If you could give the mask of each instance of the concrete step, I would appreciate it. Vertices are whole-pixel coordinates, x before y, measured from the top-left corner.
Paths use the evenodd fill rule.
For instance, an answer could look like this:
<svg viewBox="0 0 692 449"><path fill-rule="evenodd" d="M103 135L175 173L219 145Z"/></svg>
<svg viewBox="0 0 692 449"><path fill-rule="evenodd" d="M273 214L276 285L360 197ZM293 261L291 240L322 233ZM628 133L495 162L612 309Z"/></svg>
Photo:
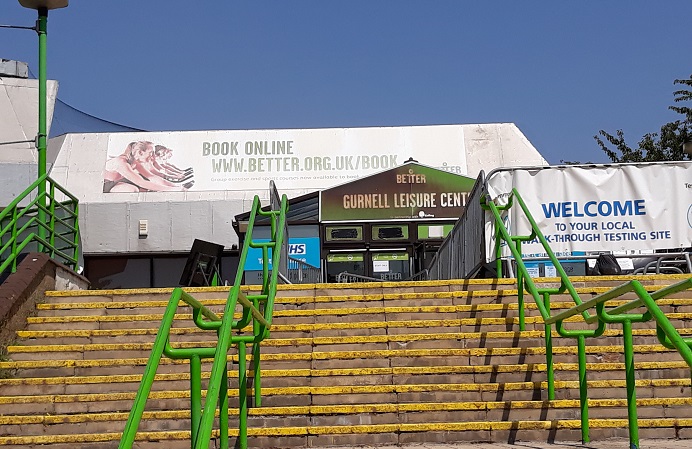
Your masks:
<svg viewBox="0 0 692 449"><path fill-rule="evenodd" d="M365 385L373 383L407 384L426 383L472 383L545 381L546 367L545 363L513 365L466 365L319 369L262 369L263 386L271 387L288 386ZM33 394L79 394L93 391L106 392L131 392L136 390L141 379L141 373L92 376L20 377L0 380L0 395L6 396L23 395L28 390ZM671 378L686 378L690 370L684 361L662 362L635 362L637 379L659 379L664 372ZM624 379L624 363L588 363L587 368L587 378L605 380ZM177 373L158 373L153 388L157 390L189 388L189 371L182 371ZM554 368L557 380L578 380L578 365L574 363L555 363ZM237 372L230 368L229 373L229 384L237 387ZM207 380L209 372L203 371L202 378Z"/></svg>
<svg viewBox="0 0 692 449"><path fill-rule="evenodd" d="M397 341L392 344L393 349L388 348L368 350L354 349L322 351L319 346L304 346L307 350L303 352L280 351L276 352L262 351L261 358L264 368L316 368L361 367L373 364L390 366L445 365L468 364L472 365L542 363L545 359L545 348L535 345L512 347L464 347L461 340L444 340L450 344L439 348L402 348ZM94 369L108 367L122 367L143 366L148 359L148 353L142 350L132 351L120 351L112 349L134 347L138 344L122 345L11 346L7 348L13 360L0 362L0 369L12 370L23 369L35 370L46 369ZM675 350L668 349L658 344L634 345L635 361L678 361L680 357ZM596 346L588 345L586 349L587 360L591 362L621 362L622 345ZM577 350L575 346L555 345L553 351L556 361L565 362L576 361ZM164 358L161 362L161 367L186 365L184 361L175 361ZM233 350L228 357L229 363L238 360ZM73 375L75 371L68 371L65 375ZM33 372L32 376L42 376Z"/></svg>
<svg viewBox="0 0 692 449"><path fill-rule="evenodd" d="M283 297L277 298L275 302L275 310L302 308L325 308L342 307L348 304L366 307L376 305L392 307L449 305L468 306L457 310L464 311L490 310L494 307L499 307L504 310L517 310L516 290L495 291L491 289L471 292L457 292L443 293L437 292L415 293L389 293L368 295ZM60 297L63 301L58 302L50 301L38 305L37 310L44 314L50 311L104 309L109 310L151 308L164 309L168 303L168 296L154 296L153 298L133 300L124 300L117 298L106 302L100 297L74 297L82 301L65 302L66 297ZM692 300L692 295L688 292L681 292L659 301L660 305L688 306ZM551 301L553 308L568 308L574 305L574 300L566 294L552 296ZM211 299L198 298L202 294L192 294L198 299L207 306L212 308L223 307L226 302L226 297L218 297ZM582 295L582 300L589 299L592 293L604 293L610 289L604 288L581 288L576 291ZM620 305L637 298L632 293L622 299L612 300L608 303L614 306ZM535 300L530 295L525 295L525 306L531 310L537 310ZM655 291L656 287L650 287L648 291ZM497 304L507 304L502 307ZM186 306L181 302L181 307Z"/></svg>
<svg viewBox="0 0 692 449"><path fill-rule="evenodd" d="M342 385L325 382L321 379L320 385L303 385L274 387L262 386L263 406L292 406L373 403L449 402L457 400L474 401L529 401L546 400L547 381L500 382L495 379L485 383L475 380L469 383L452 383L453 377L443 378L444 382L420 383L396 383L397 380L409 380L394 377L390 383L380 383L381 377L360 377L359 382ZM0 405L16 414L96 412L129 410L136 391L132 384L113 385L98 392L89 392L42 394L3 395L0 399ZM675 379L637 378L637 398L673 398L690 397L690 378L686 377ZM625 399L625 379L603 379L596 376L587 376L590 399ZM150 393L147 409L163 409L181 401L189 400L189 388L178 390L157 390ZM577 399L579 395L579 385L577 380L556 380L555 385L557 399ZM237 397L237 389L231 388L229 395Z"/></svg>
<svg viewBox="0 0 692 449"><path fill-rule="evenodd" d="M399 322L399 327L406 328L413 322L422 321L422 327L433 320L445 320L447 325L458 326L461 332L497 331L506 331L519 330L519 316L497 317L482 317L468 318L460 317L452 310L453 306L447 312L443 307L433 306L393 308L373 308L325 309L303 310L275 312L276 325L301 324L315 324L338 323L332 329L345 329L355 327L366 328L370 325L356 325L352 323L391 322ZM67 326L75 330L159 328L162 316L158 314L140 315L109 315L38 317L28 317L28 331L46 330L60 330ZM667 317L676 328L692 327L692 313L667 313ZM537 316L528 316L525 321L527 330L544 330L543 319ZM176 316L175 327L191 327L191 314L181 314ZM569 324L568 328L576 329L582 327L580 318L574 317L564 321ZM636 323L635 328L651 328L651 325ZM460 320L450 322L446 320Z"/></svg>
<svg viewBox="0 0 692 449"><path fill-rule="evenodd" d="M386 292L409 293L438 292L460 292L484 290L516 290L516 278L505 279L479 279L435 281L379 282L351 284L297 284L287 285L281 284L277 286L277 298L288 296L321 296L325 297L379 294ZM658 288L687 279L690 275L647 275L645 276L576 276L570 278L575 288L595 289L602 288L608 289L620 285L634 278L647 288ZM47 292L46 300L58 302L75 298L102 298L107 301L116 298L128 297L134 300L146 299L155 295L162 297L170 296L173 288L157 288L153 289L128 289L116 290ZM184 287L186 291L201 299L211 299L225 297L228 293L230 287ZM560 283L559 278L534 278L534 282L537 287L559 287ZM241 290L247 293L258 292L259 286L244 286Z"/></svg>
<svg viewBox="0 0 692 449"><path fill-rule="evenodd" d="M394 322L389 321L365 322L360 326L353 326L343 329L334 329L329 323L289 325L273 324L270 338L262 344L271 353L276 347L283 351L288 347L318 347L322 350L338 350L340 345L388 344L392 349L420 345L425 346L427 341L432 346L452 340L464 341L463 347L484 347L533 346L543 344L545 332L541 330L529 331L501 331L459 332L462 320L427 320L424 324L416 321ZM45 331L20 331L17 335L23 338L18 344L8 347L9 353L15 354L25 352L64 352L105 350L126 351L137 350L150 351L157 329L144 329ZM176 328L171 337L172 345L182 347L204 347L213 346L217 339L215 333L194 328ZM587 339L588 346L622 344L622 329L614 325L601 336ZM632 330L635 341L640 344L657 344L656 329L643 327ZM561 338L556 331L551 331L554 346L572 346L576 341L571 338ZM692 328L682 328L678 330L683 337L692 335Z"/></svg>
<svg viewBox="0 0 692 449"><path fill-rule="evenodd" d="M503 441L507 442L530 441L574 441L580 438L580 421L571 419L549 421L535 420L492 422L486 421L435 423L426 422L416 423L378 424L347 426L253 427L249 431L251 447L309 447L373 445L400 445L424 442L437 442L452 443L456 442ZM0 436L0 445L9 446L51 444L99 443L99 447L109 447L121 437L119 432L93 434L89 433L30 436ZM676 439L678 434L688 435L692 420L660 418L639 420L641 438L659 438ZM591 434L593 439L627 438L627 419L595 419L590 422ZM158 448L163 440L167 447L189 447L189 431L140 432L137 440L152 442ZM233 436L237 436L237 429L232 428L228 431ZM218 436L218 430L212 436Z"/></svg>
<svg viewBox="0 0 692 449"><path fill-rule="evenodd" d="M360 404L339 405L249 408L249 424L252 429L280 425L299 426L354 426L384 424L403 424L488 421L493 422L550 421L563 419L579 419L579 400L558 400L554 401L448 402ZM101 433L121 432L129 414L125 412L99 413L94 412L53 415L24 415L0 416L0 423L7 434L38 434L47 432L51 434L64 434L77 433L87 424L91 430ZM168 430L190 430L190 414L189 407L169 410L145 411L140 431L145 432ZM692 406L692 398L665 399L645 398L637 401L641 418L676 418L675 408ZM594 419L626 419L626 400L589 400L590 416ZM231 408L229 426L237 427L237 408Z"/></svg>

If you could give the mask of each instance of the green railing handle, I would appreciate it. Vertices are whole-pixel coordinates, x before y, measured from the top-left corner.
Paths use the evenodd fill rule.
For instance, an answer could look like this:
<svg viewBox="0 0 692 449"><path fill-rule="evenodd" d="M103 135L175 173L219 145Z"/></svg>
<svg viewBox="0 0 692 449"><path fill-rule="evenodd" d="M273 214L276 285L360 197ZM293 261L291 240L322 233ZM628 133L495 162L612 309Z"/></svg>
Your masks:
<svg viewBox="0 0 692 449"><path fill-rule="evenodd" d="M657 337L664 346L676 349L692 369L692 339L683 339L657 305L656 300L674 293L692 288L692 278L661 289L650 295L638 281L632 280L586 302L582 301L548 244L519 193L513 188L505 206L498 206L485 195L481 196L484 201L483 208L492 212L496 230L495 250L498 273L501 269L501 241L505 241L517 265L517 276L520 330L524 330L523 294L525 290L533 297L545 323L546 345L546 357L549 398L553 399L554 391L553 385L551 325L555 324L558 335L565 337L576 338L578 347L580 396L583 443L589 442L588 419L588 401L586 375L585 338L601 336L605 331L606 325L620 323L623 327L630 440L631 447L637 448L639 443L633 356L632 323L652 320L656 322ZM521 243L534 238L539 240L559 275L560 288L537 288L529 276L521 255ZM530 236L511 236L505 226L500 211L509 211L516 199L532 229ZM572 309L550 316L550 295L568 292L576 304ZM579 314L587 325L596 323L596 329L565 329L565 320ZM607 302L633 291L639 299L611 309L606 308ZM646 307L645 313L625 313L642 306ZM594 308L597 312L592 315L588 311Z"/></svg>
<svg viewBox="0 0 692 449"><path fill-rule="evenodd" d="M222 449L228 449L228 386L227 377L228 353L231 346L236 345L238 349L239 383L239 426L238 449L247 449L247 435L248 391L246 357L246 345L252 345L254 403L259 406L261 402L260 342L268 337L272 321L274 301L278 279L278 269L273 269L271 275L266 275L260 294L247 295L241 291L243 269L250 247L263 247L263 267L269 267L268 249L273 248L272 261L273 267L278 267L283 243L288 198L283 194L280 210L262 213L258 196L254 199L245 240L235 281L229 292L222 317L218 316L180 288L174 290L167 308L130 415L119 448L130 449L135 438L144 405L148 396L162 354L177 360L186 359L190 361L191 415L191 447L195 449L208 448L217 406L219 407L220 445ZM200 329L217 331L216 347L174 348L170 341L170 330L176 309L182 303L193 308L193 320ZM256 243L251 239L256 215L272 215L272 232L271 241L267 243ZM213 359L205 401L202 409L201 359ZM243 311L240 319L234 320L236 304L241 304ZM234 330L245 331L252 321L251 334L233 334Z"/></svg>
<svg viewBox="0 0 692 449"><path fill-rule="evenodd" d="M606 321L598 321L598 326L594 329L573 329L569 330L564 327L564 320L559 320L555 322L557 331L560 336L569 338L588 337L600 337L605 332L606 328Z"/></svg>
<svg viewBox="0 0 692 449"><path fill-rule="evenodd" d="M17 268L17 259L30 243L36 242L38 250L76 270L79 253L78 199L45 174L35 181L0 212L0 254L5 255L0 266L0 274L8 270L15 272ZM60 192L69 199L61 202L56 199L56 191ZM63 232L55 232L58 225L67 229ZM35 193L34 199L30 197ZM67 221L73 221L74 225ZM28 200L26 204L21 204Z"/></svg>

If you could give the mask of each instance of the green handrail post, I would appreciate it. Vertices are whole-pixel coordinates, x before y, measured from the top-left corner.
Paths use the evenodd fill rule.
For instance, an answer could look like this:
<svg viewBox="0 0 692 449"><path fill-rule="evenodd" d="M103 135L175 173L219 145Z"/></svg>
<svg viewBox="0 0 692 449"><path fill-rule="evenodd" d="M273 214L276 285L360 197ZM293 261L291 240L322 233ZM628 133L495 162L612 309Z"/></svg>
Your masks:
<svg viewBox="0 0 692 449"><path fill-rule="evenodd" d="M551 325L544 324L546 355L547 372L548 390L548 400L555 400L554 366L553 365L553 353L552 336ZM550 293L543 293L544 306L548 314L550 314Z"/></svg>
<svg viewBox="0 0 692 449"><path fill-rule="evenodd" d="M260 345L256 343L253 343L252 350L253 378L253 406L257 407L261 407L261 364L260 349Z"/></svg>
<svg viewBox="0 0 692 449"><path fill-rule="evenodd" d="M18 239L17 226L18 219L17 212L18 212L17 207L13 208L12 232L11 238L12 246L12 254L18 255L19 251L17 251L17 237ZM17 257L15 256L12 262L12 273L16 272L17 266Z"/></svg>
<svg viewBox="0 0 692 449"><path fill-rule="evenodd" d="M603 334L606 328L606 324L603 320L597 322L598 325L596 329L583 329L569 330L564 327L564 319L555 320L563 314L559 314L552 317L547 321L550 323L555 323L556 329L559 335L563 337L577 339L578 355L579 384L580 400L581 422L582 443L588 443L590 440L589 433L588 388L586 366L586 337L597 337ZM577 309L581 306L577 306L573 309ZM580 313L575 310L574 314Z"/></svg>
<svg viewBox="0 0 692 449"><path fill-rule="evenodd" d="M502 261L501 263L502 252L501 248L502 236L500 229L497 225L495 231L494 251L495 255L496 273L497 278L499 279L503 278ZM488 201L490 199L486 196L481 196L481 207L484 207L484 201ZM498 210L503 210L507 207L500 206L496 206Z"/></svg>
<svg viewBox="0 0 692 449"><path fill-rule="evenodd" d="M37 196L40 200L39 205L45 205L45 198L46 188L45 179L47 172L47 86L47 22L48 10L45 8L38 8L37 30L39 41L39 113L37 142L38 164L38 179L43 180L38 184ZM40 241L45 239L46 232L44 228L39 227L38 232L39 239L38 252L44 252L43 245ZM44 210L39 207L38 214L38 219L40 223L46 223L46 218Z"/></svg>
<svg viewBox="0 0 692 449"><path fill-rule="evenodd" d="M206 449L211 436L214 417L217 404L220 398L220 393L221 387L219 381L212 381L212 379L221 379L224 373L227 369L227 355L229 347L231 343L232 318L222 320L222 325L219 331L219 336L213 359L213 362L201 421L200 430L194 443L193 449ZM224 313L224 317L232 317L234 310L229 307L232 302L235 307L235 301L228 301L225 308ZM239 289L239 285L235 285L231 290L231 295L237 298L237 292Z"/></svg>
<svg viewBox="0 0 692 449"><path fill-rule="evenodd" d="M525 316L524 293L524 284L523 273L521 270L517 270L517 275L518 299L519 327L520 331L525 331ZM516 241L518 254L521 254L521 241Z"/></svg>
<svg viewBox="0 0 692 449"><path fill-rule="evenodd" d="M630 449L639 449L638 419L637 415L636 392L633 349L632 326L632 321L628 320L622 321L623 331L623 335L625 358L626 386L627 392L628 416Z"/></svg>
<svg viewBox="0 0 692 449"><path fill-rule="evenodd" d="M223 373L221 380L221 388L219 402L219 424L220 430L219 434L220 444L220 449L229 449L229 406L228 383L228 364Z"/></svg>
<svg viewBox="0 0 692 449"><path fill-rule="evenodd" d="M201 366L201 358L195 354L190 359L190 390L191 412L191 437L192 441L195 441L198 433L200 423L202 406Z"/></svg>
<svg viewBox="0 0 692 449"><path fill-rule="evenodd" d="M74 206L74 210L72 213L72 219L74 220L73 229L74 229L72 246L73 250L73 257L75 261L75 269L78 262L79 256L79 242L80 240L78 214L79 210L79 206L78 201L75 199L69 202Z"/></svg>
<svg viewBox="0 0 692 449"><path fill-rule="evenodd" d="M501 280L504 276L502 264L501 252L501 245L500 243L501 241L498 235L496 238L495 253L496 251L496 268L497 278Z"/></svg>
<svg viewBox="0 0 692 449"><path fill-rule="evenodd" d="M238 347L239 383L239 434L238 449L247 449L247 419L248 409L247 386L246 346L245 342L239 342Z"/></svg>
<svg viewBox="0 0 692 449"><path fill-rule="evenodd" d="M631 449L639 449L638 423L636 397L636 389L634 367L634 355L632 329L632 322L642 322L647 320L646 314L630 314L612 315L607 312L605 308L605 302L601 302L597 306L598 317L605 322L622 324L623 332L623 347L624 351L628 414L628 418L630 445Z"/></svg>
<svg viewBox="0 0 692 449"><path fill-rule="evenodd" d="M48 197L49 205L50 226L48 230L50 234L49 243L50 241L50 257L53 258L55 257L55 224L56 220L55 213L55 187L51 182L50 187L50 193Z"/></svg>
<svg viewBox="0 0 692 449"><path fill-rule="evenodd" d="M578 356L579 386L580 404L581 429L582 439L582 443L585 444L590 442L589 431L589 420L588 397L588 388L586 370L586 350L585 335L581 333L577 336Z"/></svg>

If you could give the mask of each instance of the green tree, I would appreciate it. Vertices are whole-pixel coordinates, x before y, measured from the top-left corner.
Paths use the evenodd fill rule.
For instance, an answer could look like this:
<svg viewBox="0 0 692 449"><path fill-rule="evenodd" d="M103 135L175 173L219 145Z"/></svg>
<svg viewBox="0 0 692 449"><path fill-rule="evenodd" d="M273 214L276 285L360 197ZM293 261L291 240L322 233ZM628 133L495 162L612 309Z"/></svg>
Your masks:
<svg viewBox="0 0 692 449"><path fill-rule="evenodd" d="M682 148L683 143L692 137L692 133L689 127L692 123L692 108L683 102L692 101L692 74L688 79L674 79L674 85L688 86L674 92L674 103L683 103L679 106L669 106L670 109L682 115L682 119L665 124L661 127L659 132L645 134L639 142L636 148L632 148L627 144L622 130L617 130L615 136L601 129L594 139L612 162L646 162L690 160L690 156L683 153Z"/></svg>

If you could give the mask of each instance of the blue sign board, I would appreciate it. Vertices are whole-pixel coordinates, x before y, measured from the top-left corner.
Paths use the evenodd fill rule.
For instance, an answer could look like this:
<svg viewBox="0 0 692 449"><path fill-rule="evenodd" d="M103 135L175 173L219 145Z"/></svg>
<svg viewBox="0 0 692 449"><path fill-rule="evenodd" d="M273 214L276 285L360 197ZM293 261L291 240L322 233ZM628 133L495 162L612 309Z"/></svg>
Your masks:
<svg viewBox="0 0 692 449"><path fill-rule="evenodd" d="M289 238L289 257L300 260L316 268L320 268L320 242L318 237L312 237L308 238ZM262 248L249 248L248 255L244 269L245 271L262 270ZM266 242L270 239L256 239L255 242ZM269 267L271 270L271 248L269 251L270 263Z"/></svg>
<svg viewBox="0 0 692 449"><path fill-rule="evenodd" d="M544 261L528 261L524 263L530 277L534 278L541 277L557 277L558 275L556 268L549 259ZM586 259L580 259L576 260L572 259L564 260L559 260L560 263L568 276L582 276L586 275ZM574 251L572 255L577 256L586 254L582 251Z"/></svg>

